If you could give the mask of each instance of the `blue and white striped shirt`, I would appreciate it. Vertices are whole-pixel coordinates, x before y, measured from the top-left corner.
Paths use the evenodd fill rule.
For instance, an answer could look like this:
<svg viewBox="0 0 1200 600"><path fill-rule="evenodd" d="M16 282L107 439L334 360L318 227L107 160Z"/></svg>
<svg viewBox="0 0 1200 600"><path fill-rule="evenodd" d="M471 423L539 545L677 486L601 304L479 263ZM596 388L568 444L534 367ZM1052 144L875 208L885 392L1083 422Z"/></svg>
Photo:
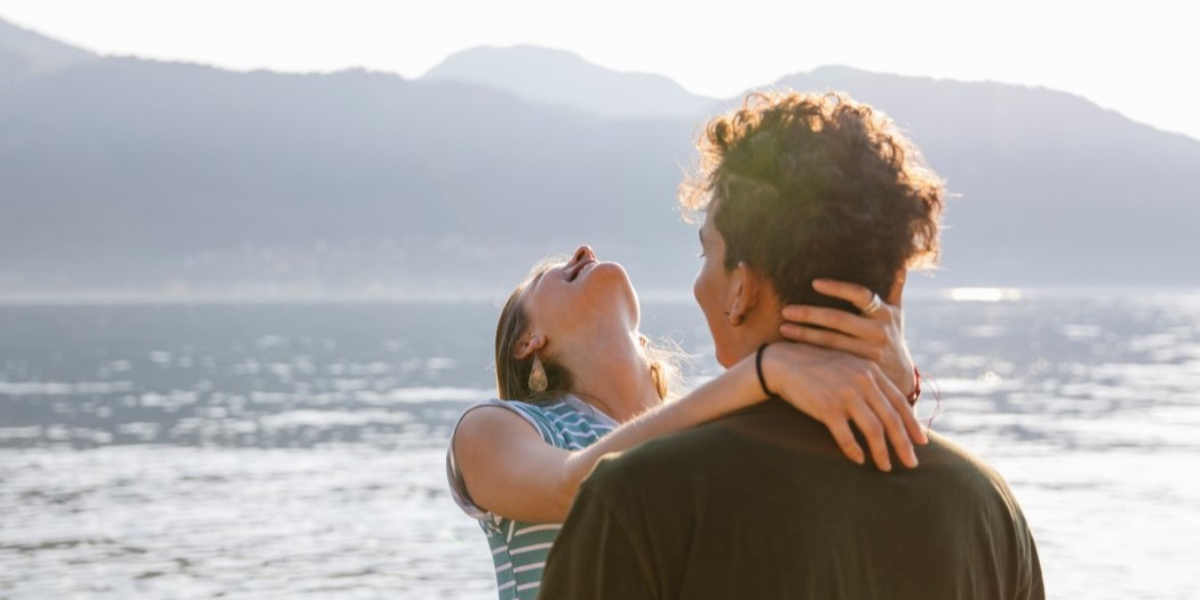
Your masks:
<svg viewBox="0 0 1200 600"><path fill-rule="evenodd" d="M532 600L536 597L547 555L562 524L542 524L517 521L494 514L478 507L471 500L453 454L453 440L459 428L456 423L447 457L447 472L452 496L465 513L479 521L492 551L500 600ZM495 406L514 412L531 424L547 444L567 450L577 450L587 447L620 425L616 421L574 396L567 396L559 400L538 405L521 402L492 399L469 407L462 415L482 406Z"/></svg>

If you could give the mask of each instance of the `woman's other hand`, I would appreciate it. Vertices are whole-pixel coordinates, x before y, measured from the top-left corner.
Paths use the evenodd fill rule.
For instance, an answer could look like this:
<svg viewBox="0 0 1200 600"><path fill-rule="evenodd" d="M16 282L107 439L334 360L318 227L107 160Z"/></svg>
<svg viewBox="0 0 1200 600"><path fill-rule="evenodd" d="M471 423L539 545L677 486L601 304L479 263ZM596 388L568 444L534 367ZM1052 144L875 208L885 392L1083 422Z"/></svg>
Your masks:
<svg viewBox="0 0 1200 600"><path fill-rule="evenodd" d="M900 305L900 284L879 308L870 315L856 315L839 309L804 305L789 305L781 311L786 322L780 328L781 333L788 339L834 350L844 351L876 363L890 381L907 395L917 384L914 366L903 336L903 315ZM851 283L818 279L812 284L815 290L825 295L844 300L860 308L867 306L875 294L866 287Z"/></svg>
<svg viewBox="0 0 1200 600"><path fill-rule="evenodd" d="M918 466L912 441L925 445L928 441L905 397L874 362L843 352L794 343L775 343L764 350L763 361L764 376L773 393L778 394L798 409L825 424L846 456L860 465L866 461L862 449L848 426L852 421L865 437L876 465L880 470L891 471L891 465L887 446L890 441L902 463L910 468Z"/></svg>

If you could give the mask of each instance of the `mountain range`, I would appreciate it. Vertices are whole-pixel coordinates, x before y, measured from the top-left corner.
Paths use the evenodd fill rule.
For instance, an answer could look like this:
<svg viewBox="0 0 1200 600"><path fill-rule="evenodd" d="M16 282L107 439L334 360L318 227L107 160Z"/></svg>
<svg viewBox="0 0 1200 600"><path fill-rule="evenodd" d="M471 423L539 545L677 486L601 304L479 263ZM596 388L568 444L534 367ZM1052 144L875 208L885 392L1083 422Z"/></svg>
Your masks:
<svg viewBox="0 0 1200 600"><path fill-rule="evenodd" d="M741 102L695 95L663 76L609 71L567 52L531 47L473 49L454 55L417 80L358 70L321 74L228 71L206 66L97 55L0 21L0 293L235 289L388 291L400 294L494 292L511 287L536 259L589 242L600 255L624 263L640 289L685 291L697 267L695 226L683 223L674 202L676 186L694 160L693 142L705 118ZM1090 286L1197 285L1200 273L1190 262L1200 249L1200 202L1192 174L1200 170L1200 141L1147 127L1076 96L1048 89L872 73L847 67L824 67L763 86L811 91L842 90L885 111L910 133L953 194L947 209L942 268L922 286Z"/></svg>

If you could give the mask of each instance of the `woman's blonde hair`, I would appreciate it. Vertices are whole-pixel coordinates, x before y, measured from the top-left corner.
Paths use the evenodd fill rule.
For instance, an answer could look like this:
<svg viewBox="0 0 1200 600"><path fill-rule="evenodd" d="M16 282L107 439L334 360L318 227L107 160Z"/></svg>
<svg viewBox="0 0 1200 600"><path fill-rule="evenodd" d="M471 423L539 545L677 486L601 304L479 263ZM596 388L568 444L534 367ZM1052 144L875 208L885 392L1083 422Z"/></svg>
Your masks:
<svg viewBox="0 0 1200 600"><path fill-rule="evenodd" d="M515 356L515 346L529 326L529 317L521 300L522 292L539 276L562 261L556 258L550 258L537 263L523 282L516 287L501 310L496 333L495 352L497 388L500 399L530 402L545 402L559 399L571 393L573 382L572 374L551 355L541 354L540 359L547 376L548 385L546 390L539 392L530 389L528 383L533 364L533 355L520 359ZM680 371L679 363L683 355L673 343L652 341L647 336L639 334L642 347L647 359L656 390L661 399L667 399L673 387L677 386Z"/></svg>

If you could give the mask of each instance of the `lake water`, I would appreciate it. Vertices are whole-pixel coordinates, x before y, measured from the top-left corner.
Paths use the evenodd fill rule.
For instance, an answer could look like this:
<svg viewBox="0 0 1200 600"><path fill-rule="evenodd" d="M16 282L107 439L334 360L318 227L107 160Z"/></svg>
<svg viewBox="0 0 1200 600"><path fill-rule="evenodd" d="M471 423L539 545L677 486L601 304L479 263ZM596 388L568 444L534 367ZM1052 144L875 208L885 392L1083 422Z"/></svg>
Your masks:
<svg viewBox="0 0 1200 600"><path fill-rule="evenodd" d="M498 308L492 304L0 305L0 598L494 598L490 553L478 527L455 509L444 484L444 449L452 421L467 404L492 393L491 344ZM1200 293L1023 293L914 298L906 305L910 344L927 381L921 416L939 412L932 426L996 466L1014 488L1038 541L1048 590L1056 598L1200 598L1200 301ZM712 374L716 369L698 310L686 301L644 303L644 331L671 335L697 356L696 375Z"/></svg>

